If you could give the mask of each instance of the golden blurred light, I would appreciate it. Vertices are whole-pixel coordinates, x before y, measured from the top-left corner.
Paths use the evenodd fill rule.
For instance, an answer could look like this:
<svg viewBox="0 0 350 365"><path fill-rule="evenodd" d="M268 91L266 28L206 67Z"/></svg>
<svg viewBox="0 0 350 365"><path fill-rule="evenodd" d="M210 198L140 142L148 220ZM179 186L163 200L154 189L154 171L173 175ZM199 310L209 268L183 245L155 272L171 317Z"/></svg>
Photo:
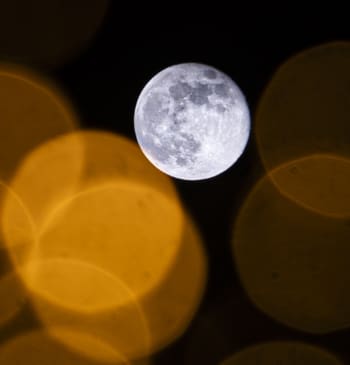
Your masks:
<svg viewBox="0 0 350 365"><path fill-rule="evenodd" d="M11 187L23 201L32 217L34 239L23 239L21 255L13 251L9 242L13 242L15 222L19 210L7 193L2 216L2 224L7 247L26 288L38 317L53 337L74 351L92 359L100 359L99 348L106 346L115 349L129 360L136 360L160 349L180 336L189 324L200 302L206 278L206 259L199 234L193 222L185 218L183 209L171 179L158 171L147 161L136 144L123 137L100 131L77 131L50 140L33 150L23 161L11 182ZM101 345L88 346L90 339Z"/></svg>
<svg viewBox="0 0 350 365"><path fill-rule="evenodd" d="M126 179L148 185L177 201L178 197L176 190L170 179L152 166L145 158L136 144L123 137L111 133L89 130L87 131L78 131L53 138L35 149L25 157L11 182L12 189L20 196L33 218L37 232L42 229L42 225L48 218L49 213L64 200L73 196L78 192L85 190L112 180ZM11 199L5 199L2 217L2 224L8 246L14 241L13 227L16 227L15 221L17 214L17 206ZM26 247L26 255L33 247L33 242L29 241ZM25 264L23 260L18 264Z"/></svg>
<svg viewBox="0 0 350 365"><path fill-rule="evenodd" d="M0 225L0 250L8 249L11 253L14 261L19 262L23 260L23 256L28 256L28 249L34 247L36 240L36 235L35 226L31 216L23 202L17 194L9 187L5 184L0 182L0 197L2 198L6 197L6 201L11 207L11 225ZM5 210L3 202L0 198L0 223L5 214Z"/></svg>
<svg viewBox="0 0 350 365"><path fill-rule="evenodd" d="M42 0L33 0L29 2L20 0L2 0L0 7L0 58L11 61L28 64L33 66L50 67L62 65L78 54L82 49L86 48L89 42L93 37L102 22L108 7L109 0L91 0L87 1L81 0L52 0L48 1Z"/></svg>
<svg viewBox="0 0 350 365"><path fill-rule="evenodd" d="M127 288L123 282L94 266L83 262L66 259L50 259L41 261L32 261L24 270L25 282L29 291L30 298L38 317L53 337L73 351L95 360L103 360L106 355L102 348L115 349L127 359L134 359L140 357L149 352L149 333L142 310L134 294ZM88 341L95 341L97 346L90 346Z"/></svg>
<svg viewBox="0 0 350 365"><path fill-rule="evenodd" d="M287 163L310 155L319 154L337 155L346 158L350 158L350 145L348 139L350 132L350 95L349 91L350 79L350 42L333 42L308 49L287 60L275 73L262 96L257 111L255 119L255 135L261 158L267 170L273 169L283 163ZM342 215L342 211L331 212L337 203L332 201L332 206L325 207L324 214L333 213ZM329 179L317 182L322 186L318 190L327 190ZM309 164L304 164L303 169L310 168L312 173L320 174ZM304 181L300 180L300 184L312 187L306 175ZM285 181L274 181L283 192ZM313 201L312 208L321 211L319 202ZM295 196L297 201L302 201L306 196ZM308 194L305 204L309 206L311 202ZM336 170L342 162L337 162ZM326 161L325 172L328 168ZM317 181L313 176L312 181ZM315 169L319 169L319 163ZM348 170L345 175L349 174Z"/></svg>
<svg viewBox="0 0 350 365"><path fill-rule="evenodd" d="M68 134L50 140L36 148L24 158L20 167L11 183L11 188L0 192L2 199L0 213L0 226L3 237L2 243L7 249L15 270L18 266L25 265L35 246L38 231L50 212L65 198L75 193L81 174L84 155L83 145L76 134Z"/></svg>
<svg viewBox="0 0 350 365"><path fill-rule="evenodd" d="M100 360L92 359L69 349L63 345L55 341L50 332L42 330L37 330L23 333L16 337L10 339L0 345L0 363L5 365L33 365L44 364L77 365L130 365L130 363L120 355L117 351L106 346L100 343L85 333L71 332L67 329L62 329L58 328L53 331L62 332L69 338L73 338L83 344L84 349L99 353L102 356Z"/></svg>
<svg viewBox="0 0 350 365"><path fill-rule="evenodd" d="M12 238L11 242L7 242L4 232L0 225L0 327L8 322L19 312L26 301L27 297L26 291L12 264L11 259L8 254L8 249L10 248L14 257L20 260L27 251L28 246L33 247L36 238L35 235L34 225L27 210L17 195L6 185L0 182L0 197L6 196L13 208L13 223L9 229L9 232ZM0 199L0 219L3 213L3 207Z"/></svg>
<svg viewBox="0 0 350 365"><path fill-rule="evenodd" d="M132 293L122 282L91 265L68 259L48 259L44 261L32 261L25 275L28 288L31 292L32 302L40 319L47 328L67 327L72 331L76 330L96 336L101 342L117 349L130 360L151 354L175 340L185 331L197 309L201 299L206 277L206 259L199 234L192 221L188 221L182 236L181 247L175 262L169 267L168 271L153 289L143 296L136 291ZM77 339L62 332L54 332L55 338L77 351L94 358L98 358L98 354L92 353ZM133 261L129 261L130 271L137 270L137 266L133 267Z"/></svg>
<svg viewBox="0 0 350 365"><path fill-rule="evenodd" d="M132 365L149 365L153 362L148 358L144 358L133 360L127 360L124 355L118 352L116 348L102 341L97 337L86 332L81 332L74 330L70 327L61 327L53 328L46 329L53 340L57 341L67 348L66 349L89 360L85 364L98 365L121 365L125 364Z"/></svg>
<svg viewBox="0 0 350 365"><path fill-rule="evenodd" d="M107 181L124 179L150 186L174 200L178 200L178 196L174 185L169 177L162 173L148 161L136 143L124 137L108 132L93 130L86 130L78 133L79 138L83 141L85 152L84 168L80 184L79 191L101 184L103 184Z"/></svg>
<svg viewBox="0 0 350 365"><path fill-rule="evenodd" d="M136 297L142 296L154 287L163 278L178 252L180 247L183 219L183 213L178 201L173 200L150 187L127 180L122 180L82 192L64 202L54 211L40 235L34 257L39 259L58 258L70 258L85 261L97 266L121 280L135 293Z"/></svg>
<svg viewBox="0 0 350 365"><path fill-rule="evenodd" d="M85 332L73 330L69 327L56 328L52 327L47 331L54 340L63 339L63 344L65 344L66 348L78 355L97 363L98 364L103 363L110 364L131 364L123 355L118 352L116 348L106 344L95 336Z"/></svg>
<svg viewBox="0 0 350 365"><path fill-rule="evenodd" d="M40 229L48 214L64 199L75 194L81 177L84 160L84 147L83 142L79 137L79 133L69 133L47 141L36 148L24 158L15 175L11 182L11 189L19 196L30 213L36 231ZM6 196L3 205L2 223L5 236L8 242L13 241L13 237L8 231L13 228L17 210L12 198Z"/></svg>
<svg viewBox="0 0 350 365"><path fill-rule="evenodd" d="M234 256L239 274L247 294L256 306L271 317L289 326L312 333L325 333L350 326L350 302L348 272L350 252L350 229L349 220L320 215L295 203L280 193L270 179L288 174L289 165L285 164L274 170L257 184L244 203L235 223L233 241Z"/></svg>
<svg viewBox="0 0 350 365"><path fill-rule="evenodd" d="M0 148L0 158L1 162L0 171L0 179L5 182L9 181L22 159L34 148L48 139L69 131L71 131L75 128L77 119L69 103L53 85L29 71L17 67L6 65L0 65L0 113L1 117L0 134L2 136ZM3 14L0 9L0 14Z"/></svg>
<svg viewBox="0 0 350 365"><path fill-rule="evenodd" d="M24 274L25 281L35 295L33 301L39 317L48 328L69 324L89 333L101 333L101 338L110 343L116 340L116 328L123 329L120 336L126 336L126 328L131 328L130 319L123 312L129 313L137 301L150 333L150 343L148 349L142 341L145 337L145 332L138 330L139 335L144 334L140 340L133 332L124 343L118 342L118 349L130 359L150 354L171 342L183 333L191 320L200 302L206 278L206 261L200 237L193 223L188 221L183 230L182 211L178 211L178 206L157 192L147 187L121 181L117 184L104 186L81 193L61 206L54 214L39 239L32 263L36 260L43 260L40 265L36 264ZM103 322L98 314L98 309L103 309L108 313L119 313L118 318L127 322L124 327L118 322L110 331L104 328L107 324ZM130 292L122 289L115 290L115 298L110 288L118 289L114 281L118 279L130 288ZM84 316L84 313L99 318L97 329ZM94 265L99 266L98 275L94 272L85 273ZM75 258L91 264L75 263ZM162 224L157 225L161 216ZM141 323L140 314L136 319ZM50 306L42 299L50 302Z"/></svg>
<svg viewBox="0 0 350 365"><path fill-rule="evenodd" d="M318 154L309 156L287 163L284 168L280 168L272 174L273 180L280 192L289 198L307 208L322 214L337 217L350 218L350 159L345 159L334 155Z"/></svg>
<svg viewBox="0 0 350 365"><path fill-rule="evenodd" d="M275 341L277 342L270 342L248 347L238 352L222 362L222 365L251 365L255 364L264 365L280 364L287 365L340 365L343 363L336 356L321 348L303 343L299 342Z"/></svg>
<svg viewBox="0 0 350 365"><path fill-rule="evenodd" d="M158 287L168 272L177 256L181 246L183 213L179 202L149 186L120 178L119 182L115 180L84 191L61 203L51 214L40 234L37 246L33 250L27 267L21 274L33 294L33 303L39 316L48 328L69 325L87 333L93 333L103 341L120 350L129 360L150 354L149 335L143 315L143 308L137 302L148 293ZM115 285L115 280L126 286ZM70 340L69 346L76 346ZM59 340L66 341L64 336Z"/></svg>
<svg viewBox="0 0 350 365"><path fill-rule="evenodd" d="M129 302L133 297L129 289L119 280L114 276L102 270L97 266L81 261L64 258L54 258L56 259L37 260L33 260L23 269L28 287L54 304L69 310L75 311L87 314L91 314L121 306L125 301Z"/></svg>
<svg viewBox="0 0 350 365"><path fill-rule="evenodd" d="M67 134L47 141L28 154L22 162L11 182L11 187L21 198L30 211L39 230L48 213L55 208L57 204L81 191L112 180L126 179L143 183L154 187L163 193L178 199L176 191L170 179L153 167L145 158L136 144L125 138L112 133L90 130L82 130Z"/></svg>
<svg viewBox="0 0 350 365"><path fill-rule="evenodd" d="M188 216L183 229L181 247L176 259L167 274L153 291L140 300L151 334L151 346L152 352L157 351L175 340L186 330L196 311L202 298L203 291L206 283L207 271L207 260L200 235L193 221Z"/></svg>

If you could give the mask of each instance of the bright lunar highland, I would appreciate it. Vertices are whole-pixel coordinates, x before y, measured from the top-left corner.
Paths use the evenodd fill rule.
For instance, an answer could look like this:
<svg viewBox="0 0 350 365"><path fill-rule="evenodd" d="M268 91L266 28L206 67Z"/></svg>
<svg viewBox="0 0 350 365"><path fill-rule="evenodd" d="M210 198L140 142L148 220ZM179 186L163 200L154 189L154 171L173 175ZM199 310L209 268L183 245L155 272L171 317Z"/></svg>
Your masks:
<svg viewBox="0 0 350 365"><path fill-rule="evenodd" d="M146 157L160 170L173 177L186 180L200 180L213 177L225 171L235 163L242 153L247 143L250 130L250 113L244 96L234 81L222 72L210 66L196 63L185 63L169 67L156 74L146 85L137 100L134 117L134 122L136 137L139 144Z"/></svg>

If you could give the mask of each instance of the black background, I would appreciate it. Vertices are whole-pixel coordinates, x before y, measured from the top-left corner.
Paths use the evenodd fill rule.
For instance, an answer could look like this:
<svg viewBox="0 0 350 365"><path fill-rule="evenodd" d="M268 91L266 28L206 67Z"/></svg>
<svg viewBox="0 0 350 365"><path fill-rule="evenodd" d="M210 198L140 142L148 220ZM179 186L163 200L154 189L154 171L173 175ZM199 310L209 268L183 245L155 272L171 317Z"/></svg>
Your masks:
<svg viewBox="0 0 350 365"><path fill-rule="evenodd" d="M261 94L277 67L295 53L312 46L335 40L348 40L350 34L346 13L331 4L320 14L318 9L306 14L304 7L290 9L282 3L279 8L267 9L263 3L258 9L253 1L242 4L230 3L231 8L223 8L217 3L206 4L202 3L190 9L188 4L164 3L152 9L148 4L141 9L139 3L131 3L127 10L117 1L111 1L105 20L94 39L86 50L66 65L50 73L71 99L80 114L83 127L104 129L127 136L136 142L133 126L133 113L137 98L143 87L150 78L165 67L182 62L197 62L211 65L223 71L236 81L247 98L254 126L254 113ZM320 336L308 334L287 328L264 315L251 304L239 282L232 258L230 242L234 220L244 199L257 180L264 172L259 159L252 134L245 153L233 167L221 175L201 182L189 182L173 179L185 206L193 216L202 234L209 261L209 274L205 295L200 308L188 329L182 337L155 356L155 364L217 364L230 354L248 345L264 341L281 339L300 340L312 344L318 344L338 355L346 361L350 361L350 332L346 331Z"/></svg>

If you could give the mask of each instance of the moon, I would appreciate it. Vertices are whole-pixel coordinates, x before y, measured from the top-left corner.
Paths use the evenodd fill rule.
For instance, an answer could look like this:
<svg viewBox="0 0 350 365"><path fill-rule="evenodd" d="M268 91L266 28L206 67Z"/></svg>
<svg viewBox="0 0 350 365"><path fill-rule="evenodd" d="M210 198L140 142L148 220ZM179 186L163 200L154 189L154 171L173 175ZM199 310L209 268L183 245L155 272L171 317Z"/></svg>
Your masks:
<svg viewBox="0 0 350 365"><path fill-rule="evenodd" d="M235 82L227 75L214 67L197 63L184 63L171 66L158 73L145 85L138 98L135 109L134 118L134 126L137 141L141 149L149 161L160 170L170 176L185 180L198 180L207 179L218 175L230 168L242 154L248 141L250 129L250 114L246 100L242 92Z"/></svg>

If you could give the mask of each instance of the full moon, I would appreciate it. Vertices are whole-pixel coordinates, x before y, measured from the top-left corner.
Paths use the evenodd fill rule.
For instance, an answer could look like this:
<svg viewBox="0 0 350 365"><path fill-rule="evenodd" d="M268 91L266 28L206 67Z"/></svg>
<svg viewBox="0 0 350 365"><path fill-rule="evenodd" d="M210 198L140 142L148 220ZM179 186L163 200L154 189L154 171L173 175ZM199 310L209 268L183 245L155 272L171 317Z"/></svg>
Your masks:
<svg viewBox="0 0 350 365"><path fill-rule="evenodd" d="M134 116L134 124L137 141L141 149L150 162L163 172L175 178L186 180L200 180L210 178L220 174L232 166L242 154L248 140L250 129L250 115L246 100L240 89L232 79L217 69L207 65L195 63L185 63L171 66L158 73L146 84L137 101Z"/></svg>

